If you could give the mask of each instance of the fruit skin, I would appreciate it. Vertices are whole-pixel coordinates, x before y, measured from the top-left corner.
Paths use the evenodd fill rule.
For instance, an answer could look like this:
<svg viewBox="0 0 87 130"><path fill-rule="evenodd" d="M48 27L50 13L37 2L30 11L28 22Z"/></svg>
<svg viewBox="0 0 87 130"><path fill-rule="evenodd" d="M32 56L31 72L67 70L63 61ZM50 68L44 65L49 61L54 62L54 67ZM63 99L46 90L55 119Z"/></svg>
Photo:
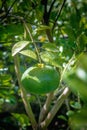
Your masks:
<svg viewBox="0 0 87 130"><path fill-rule="evenodd" d="M45 65L45 66L42 67L38 66L28 68L23 74L21 80L23 86L28 93L39 94L45 94L55 90L58 86L59 84L60 79L60 75L54 67Z"/></svg>

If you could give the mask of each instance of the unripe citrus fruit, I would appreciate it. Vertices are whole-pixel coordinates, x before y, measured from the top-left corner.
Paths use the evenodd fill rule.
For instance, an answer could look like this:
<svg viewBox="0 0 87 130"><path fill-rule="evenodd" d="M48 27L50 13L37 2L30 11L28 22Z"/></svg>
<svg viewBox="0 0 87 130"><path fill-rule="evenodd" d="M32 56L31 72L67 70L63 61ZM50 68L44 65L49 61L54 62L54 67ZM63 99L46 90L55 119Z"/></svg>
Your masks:
<svg viewBox="0 0 87 130"><path fill-rule="evenodd" d="M31 67L26 70L23 74L21 80L24 87L27 92L37 94L45 94L55 90L58 86L59 85L60 77L59 72L57 72L57 71L54 67L45 65L44 66L42 65L38 65L40 66Z"/></svg>

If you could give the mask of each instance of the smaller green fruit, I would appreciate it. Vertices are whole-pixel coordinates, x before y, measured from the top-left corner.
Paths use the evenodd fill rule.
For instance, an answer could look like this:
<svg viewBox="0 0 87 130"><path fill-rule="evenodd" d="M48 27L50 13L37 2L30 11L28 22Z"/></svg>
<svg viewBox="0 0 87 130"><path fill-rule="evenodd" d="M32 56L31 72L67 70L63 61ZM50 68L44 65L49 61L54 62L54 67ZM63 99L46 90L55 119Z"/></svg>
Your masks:
<svg viewBox="0 0 87 130"><path fill-rule="evenodd" d="M58 86L59 84L60 79L60 75L54 67L45 65L39 65L37 66L28 68L23 74L21 79L23 86L28 93L41 94L45 94L55 90Z"/></svg>

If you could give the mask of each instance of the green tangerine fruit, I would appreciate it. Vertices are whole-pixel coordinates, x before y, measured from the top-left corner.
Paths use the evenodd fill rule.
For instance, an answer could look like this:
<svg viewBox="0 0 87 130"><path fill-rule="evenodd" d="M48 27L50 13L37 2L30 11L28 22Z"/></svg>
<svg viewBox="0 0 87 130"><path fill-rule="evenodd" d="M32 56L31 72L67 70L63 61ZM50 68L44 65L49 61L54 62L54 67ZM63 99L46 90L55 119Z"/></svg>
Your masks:
<svg viewBox="0 0 87 130"><path fill-rule="evenodd" d="M43 66L44 65L40 65L32 67L31 67L26 70L23 74L21 80L23 86L28 93L39 94L45 94L55 90L59 85L60 79L60 75L58 71L57 73L57 71L54 67L45 65Z"/></svg>

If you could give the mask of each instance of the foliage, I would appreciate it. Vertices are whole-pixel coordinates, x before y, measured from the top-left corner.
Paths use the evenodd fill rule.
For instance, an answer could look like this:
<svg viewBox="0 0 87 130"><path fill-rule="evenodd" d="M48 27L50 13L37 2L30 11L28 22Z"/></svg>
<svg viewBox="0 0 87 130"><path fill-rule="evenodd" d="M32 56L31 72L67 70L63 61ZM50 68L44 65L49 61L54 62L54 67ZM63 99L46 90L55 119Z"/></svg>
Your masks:
<svg viewBox="0 0 87 130"><path fill-rule="evenodd" d="M84 0L76 0L78 1L72 0L58 0L60 1L54 0L28 0L30 1L25 0L21 0L17 1L17 0L12 1L10 0L6 1L1 0L0 3L0 64L0 114L2 118L2 112L7 115L7 117L3 117L3 120L0 119L0 123L2 124L6 123L4 121L9 116L10 117L8 121L14 120L14 125L26 130L28 125L29 127L31 123L33 129L42 129L46 130L59 110L61 106L65 105L66 111L63 106L60 114L57 115L58 119L66 120L68 124L67 128L63 128L61 124L61 129L68 129L77 130L86 128L87 116L86 112L87 106L87 88L86 90L87 84L87 11L86 13L87 7L87 2ZM26 94L26 92L23 88L21 82L20 83L21 76L26 69L39 63L41 63L55 67L61 74L60 84L58 88L53 92L46 95L40 95ZM0 129L5 129L4 125L0 125ZM44 107L47 107L46 111L45 112ZM40 125L39 128L37 128L38 123ZM34 108L38 108L38 110L34 110ZM6 113L10 113L12 115L6 114ZM45 121L46 125L43 125Z"/></svg>

